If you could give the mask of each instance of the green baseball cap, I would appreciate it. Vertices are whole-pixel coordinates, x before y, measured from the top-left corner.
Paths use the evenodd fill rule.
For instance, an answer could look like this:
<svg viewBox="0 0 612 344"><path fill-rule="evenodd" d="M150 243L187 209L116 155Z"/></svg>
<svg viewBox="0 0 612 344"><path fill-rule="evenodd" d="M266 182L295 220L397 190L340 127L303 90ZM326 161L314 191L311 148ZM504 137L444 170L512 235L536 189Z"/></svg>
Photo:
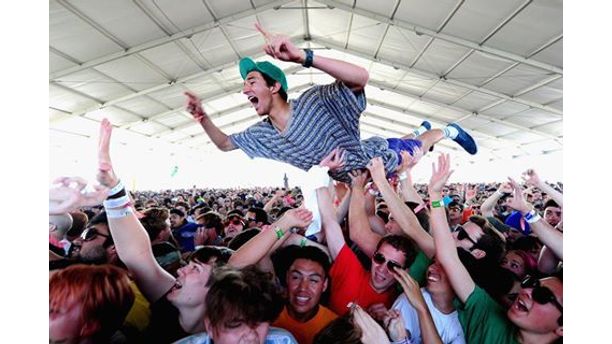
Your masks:
<svg viewBox="0 0 612 344"><path fill-rule="evenodd" d="M245 80L248 74L253 71L257 71L268 76L281 84L281 88L286 92L287 92L288 87L285 74L280 68L271 63L266 61L262 62L254 62L250 57L245 57L240 60L239 66L241 77Z"/></svg>

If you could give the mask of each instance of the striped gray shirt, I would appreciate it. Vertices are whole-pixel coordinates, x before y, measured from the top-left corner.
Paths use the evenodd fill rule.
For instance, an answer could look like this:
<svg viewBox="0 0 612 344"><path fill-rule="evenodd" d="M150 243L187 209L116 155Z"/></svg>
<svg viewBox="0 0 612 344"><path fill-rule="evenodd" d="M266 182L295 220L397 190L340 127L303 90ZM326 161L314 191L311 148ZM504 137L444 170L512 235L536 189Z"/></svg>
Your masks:
<svg viewBox="0 0 612 344"><path fill-rule="evenodd" d="M329 173L334 179L345 182L351 182L348 174L351 170L364 168L374 156L382 156L387 173L394 171L398 164L398 158L395 152L389 149L387 139L375 137L360 141L359 118L366 106L365 94L363 90L356 94L341 82L336 82L331 84L313 86L296 99L290 101L291 116L284 131L280 133L267 118L251 126L244 131L230 135L233 144L241 149L251 158L262 157L287 163L307 171L314 165L319 164L322 159L334 149L338 147L345 149L345 165L341 170Z"/></svg>

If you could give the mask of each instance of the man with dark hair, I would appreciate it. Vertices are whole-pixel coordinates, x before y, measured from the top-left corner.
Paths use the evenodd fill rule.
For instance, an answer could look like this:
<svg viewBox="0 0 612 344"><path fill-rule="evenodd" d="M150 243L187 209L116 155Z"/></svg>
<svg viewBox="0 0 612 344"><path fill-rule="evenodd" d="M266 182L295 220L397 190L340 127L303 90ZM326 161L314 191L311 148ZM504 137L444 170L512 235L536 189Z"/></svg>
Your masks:
<svg viewBox="0 0 612 344"><path fill-rule="evenodd" d="M314 55L311 49L300 50L285 36L270 34L256 24L256 28L264 37L267 43L264 49L267 54L282 61L297 63L309 68L314 67L337 79L333 84L311 87L295 100L287 101L284 93L288 92L287 80L283 71L270 62L256 62L247 57L240 60L239 67L244 83L243 92L248 98L258 115L266 118L241 132L227 135L218 128L204 111L200 100L196 95L187 92L188 100L187 109L200 124L216 146L224 152L240 148L250 157L262 157L287 163L306 171L328 156L341 156L339 148L343 149L346 157L344 166L330 173L333 178L345 182L349 182L349 171L364 167L374 155L383 157L387 173L394 173L401 162L400 151L413 152L414 148L421 147L426 153L432 145L445 138L451 138L471 154L476 154L477 148L474 139L458 125L453 122L443 129L431 129L430 122L425 122L411 134L400 138L385 139L379 136L360 141L359 119L366 106L365 88L369 75L366 69L344 61Z"/></svg>
<svg viewBox="0 0 612 344"><path fill-rule="evenodd" d="M270 224L267 213L263 208L252 207L248 209L246 215L246 219L248 227L249 228L257 227L261 228L265 225L269 225Z"/></svg>
<svg viewBox="0 0 612 344"><path fill-rule="evenodd" d="M544 219L547 223L553 227L557 226L562 220L562 209L556 201L552 199L548 199L544 204Z"/></svg>
<svg viewBox="0 0 612 344"><path fill-rule="evenodd" d="M224 243L222 235L224 227L223 220L220 214L213 211L209 211L196 217L196 223L200 226L194 240L196 248L203 245L223 245Z"/></svg>
<svg viewBox="0 0 612 344"><path fill-rule="evenodd" d="M273 325L288 330L295 336L299 343L311 344L315 335L330 322L338 316L326 307L320 304L322 294L327 290L329 283L328 275L331 264L326 253L314 246L301 247L296 245L291 245L281 249L287 251L281 256L289 258L283 262L289 268L277 277L286 283L288 299L283 310Z"/></svg>
<svg viewBox="0 0 612 344"><path fill-rule="evenodd" d="M80 261L84 263L99 264L109 264L121 266L122 265L116 251L113 239L110 233L106 212L102 212L92 218L83 232L80 237L73 242L73 255Z"/></svg>
<svg viewBox="0 0 612 344"><path fill-rule="evenodd" d="M183 211L179 209L174 208L170 210L170 218L171 228L174 236L178 241L180 248L182 252L190 252L195 249L194 238L196 232L199 226L195 223L191 223L186 220L186 215Z"/></svg>

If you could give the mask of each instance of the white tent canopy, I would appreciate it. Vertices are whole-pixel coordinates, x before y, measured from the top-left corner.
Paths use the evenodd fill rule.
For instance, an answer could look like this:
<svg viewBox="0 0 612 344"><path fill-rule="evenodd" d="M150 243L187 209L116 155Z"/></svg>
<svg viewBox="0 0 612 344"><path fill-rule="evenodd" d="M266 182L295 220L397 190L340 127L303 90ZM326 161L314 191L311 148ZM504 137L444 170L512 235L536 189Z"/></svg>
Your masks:
<svg viewBox="0 0 612 344"><path fill-rule="evenodd" d="M49 126L52 146L63 137L96 138L99 121L106 116L119 130L119 141L130 145L178 151L200 155L217 150L206 134L184 109L186 90L194 91L203 99L205 108L219 127L228 134L240 131L259 120L245 96L241 94L242 84L236 63L245 56L272 61L261 49L264 41L253 25L258 21L271 32L287 34L300 47L313 49L315 54L350 61L367 69L371 75L366 91L368 105L360 120L362 136L396 137L407 134L425 118L437 127L456 121L472 133L479 146L479 154L471 157L453 142L445 142L436 146L436 150L451 152L458 166L493 163L524 157L534 158L563 150L563 41L562 2L558 0L438 0L388 0L383 1L349 0L290 1L244 0L106 0L50 0ZM311 85L332 82L331 78L318 70L275 61L287 74L291 99Z"/></svg>

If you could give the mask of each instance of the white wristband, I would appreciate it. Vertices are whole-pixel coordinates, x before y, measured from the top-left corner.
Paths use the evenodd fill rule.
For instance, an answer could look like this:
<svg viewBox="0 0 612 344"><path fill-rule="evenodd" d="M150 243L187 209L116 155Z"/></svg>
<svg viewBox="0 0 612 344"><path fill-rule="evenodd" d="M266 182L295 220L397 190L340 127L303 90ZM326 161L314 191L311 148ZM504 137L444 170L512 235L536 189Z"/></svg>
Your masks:
<svg viewBox="0 0 612 344"><path fill-rule="evenodd" d="M125 207L130 201L129 197L127 194L123 196L115 199L108 199L103 202L105 209L112 209Z"/></svg>
<svg viewBox="0 0 612 344"><path fill-rule="evenodd" d="M499 190L496 190L496 193L500 196L504 196L504 193Z"/></svg>
<svg viewBox="0 0 612 344"><path fill-rule="evenodd" d="M399 179L402 180L402 181L407 179L408 177L407 173L405 172L401 172L403 173L399 174Z"/></svg>
<svg viewBox="0 0 612 344"><path fill-rule="evenodd" d="M118 184L108 191L108 196L112 196L118 193L123 189L125 188L121 180L119 180Z"/></svg>
<svg viewBox="0 0 612 344"><path fill-rule="evenodd" d="M106 208L106 213L108 218L120 218L128 216L129 214L133 214L133 209L130 207L125 207L116 209L111 208L111 209Z"/></svg>

